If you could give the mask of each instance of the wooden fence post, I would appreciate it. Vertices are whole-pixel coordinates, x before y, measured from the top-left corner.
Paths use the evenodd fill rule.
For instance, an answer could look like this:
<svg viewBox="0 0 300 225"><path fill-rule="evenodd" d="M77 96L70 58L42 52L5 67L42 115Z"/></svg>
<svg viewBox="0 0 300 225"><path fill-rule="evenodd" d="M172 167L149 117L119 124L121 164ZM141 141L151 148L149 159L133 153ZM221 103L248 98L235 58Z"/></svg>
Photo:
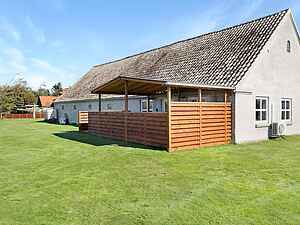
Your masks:
<svg viewBox="0 0 300 225"><path fill-rule="evenodd" d="M198 102L199 106L199 146L201 146L201 142L202 128L202 90L200 87L198 90L198 100L199 104Z"/></svg>

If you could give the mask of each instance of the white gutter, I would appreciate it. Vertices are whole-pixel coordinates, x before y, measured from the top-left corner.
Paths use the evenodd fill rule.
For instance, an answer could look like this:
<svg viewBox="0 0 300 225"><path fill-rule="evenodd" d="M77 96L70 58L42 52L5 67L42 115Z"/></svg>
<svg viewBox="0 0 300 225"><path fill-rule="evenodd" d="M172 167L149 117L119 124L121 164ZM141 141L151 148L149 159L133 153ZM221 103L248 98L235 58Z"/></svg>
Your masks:
<svg viewBox="0 0 300 225"><path fill-rule="evenodd" d="M165 85L168 86L176 86L181 87L185 86L183 87L199 88L216 89L220 89L235 90L235 88L233 87L224 87L220 86L206 85L197 85L193 84L183 83L166 82Z"/></svg>

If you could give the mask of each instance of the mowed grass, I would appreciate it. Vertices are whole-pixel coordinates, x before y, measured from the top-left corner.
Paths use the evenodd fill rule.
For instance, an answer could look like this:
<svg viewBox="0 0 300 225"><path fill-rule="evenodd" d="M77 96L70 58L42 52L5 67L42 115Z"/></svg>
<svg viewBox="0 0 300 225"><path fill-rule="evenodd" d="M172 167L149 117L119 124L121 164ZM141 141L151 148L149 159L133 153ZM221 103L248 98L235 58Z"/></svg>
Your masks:
<svg viewBox="0 0 300 225"><path fill-rule="evenodd" d="M119 224L117 225L136 224L170 225L179 224L213 224L244 225L249 224L275 225L300 224L300 136L295 136L277 140L252 144L223 146L176 153L169 153L162 151L156 151L137 146L125 147L120 143L94 136L78 133L76 127L55 125L29 120L17 120L15 121L0 121L0 225L13 225L23 224L34 225L49 224L66 225Z"/></svg>

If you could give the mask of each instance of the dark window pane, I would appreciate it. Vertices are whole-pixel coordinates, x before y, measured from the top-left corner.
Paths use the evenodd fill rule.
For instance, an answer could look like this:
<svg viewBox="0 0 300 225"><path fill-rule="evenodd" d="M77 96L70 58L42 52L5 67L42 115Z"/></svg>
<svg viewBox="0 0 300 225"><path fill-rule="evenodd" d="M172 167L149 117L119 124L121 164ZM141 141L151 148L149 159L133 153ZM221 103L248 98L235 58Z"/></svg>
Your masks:
<svg viewBox="0 0 300 225"><path fill-rule="evenodd" d="M281 114L281 119L284 120L285 120L285 111L282 111Z"/></svg>
<svg viewBox="0 0 300 225"><path fill-rule="evenodd" d="M286 114L286 120L290 120L290 111L287 111Z"/></svg>
<svg viewBox="0 0 300 225"><path fill-rule="evenodd" d="M267 101L266 100L262 100L262 109L266 109L267 107Z"/></svg>
<svg viewBox="0 0 300 225"><path fill-rule="evenodd" d="M260 109L260 100L258 99L256 99L256 109Z"/></svg>
<svg viewBox="0 0 300 225"><path fill-rule="evenodd" d="M267 120L267 113L268 112L264 111L262 113L262 119L263 121Z"/></svg>
<svg viewBox="0 0 300 225"><path fill-rule="evenodd" d="M281 101L282 107L281 105L282 109L285 109L285 101Z"/></svg>
<svg viewBox="0 0 300 225"><path fill-rule="evenodd" d="M260 121L261 119L260 115L260 111L256 111L256 121Z"/></svg>
<svg viewBox="0 0 300 225"><path fill-rule="evenodd" d="M286 101L286 109L290 109L290 101Z"/></svg>

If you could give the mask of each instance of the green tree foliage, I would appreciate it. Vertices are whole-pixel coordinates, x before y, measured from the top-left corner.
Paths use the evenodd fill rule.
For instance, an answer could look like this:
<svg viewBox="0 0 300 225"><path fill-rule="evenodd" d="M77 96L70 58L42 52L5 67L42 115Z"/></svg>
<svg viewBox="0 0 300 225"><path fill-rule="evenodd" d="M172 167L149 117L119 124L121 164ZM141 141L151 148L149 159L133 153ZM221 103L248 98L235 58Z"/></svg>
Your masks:
<svg viewBox="0 0 300 225"><path fill-rule="evenodd" d="M27 86L27 82L23 80L17 80L12 86L6 85L0 86L0 112L10 112L17 111L18 108L23 108L27 105L31 105L33 104L35 100L35 96L33 91L32 90L32 89Z"/></svg>
<svg viewBox="0 0 300 225"><path fill-rule="evenodd" d="M37 96L49 96L50 94L49 88L48 90L47 87L45 83L44 83L42 84L41 84L39 88L35 94Z"/></svg>
<svg viewBox="0 0 300 225"><path fill-rule="evenodd" d="M55 86L54 84L51 90L52 97L53 96L57 96L61 95L63 90L62 85L59 81L57 84L56 82Z"/></svg>

